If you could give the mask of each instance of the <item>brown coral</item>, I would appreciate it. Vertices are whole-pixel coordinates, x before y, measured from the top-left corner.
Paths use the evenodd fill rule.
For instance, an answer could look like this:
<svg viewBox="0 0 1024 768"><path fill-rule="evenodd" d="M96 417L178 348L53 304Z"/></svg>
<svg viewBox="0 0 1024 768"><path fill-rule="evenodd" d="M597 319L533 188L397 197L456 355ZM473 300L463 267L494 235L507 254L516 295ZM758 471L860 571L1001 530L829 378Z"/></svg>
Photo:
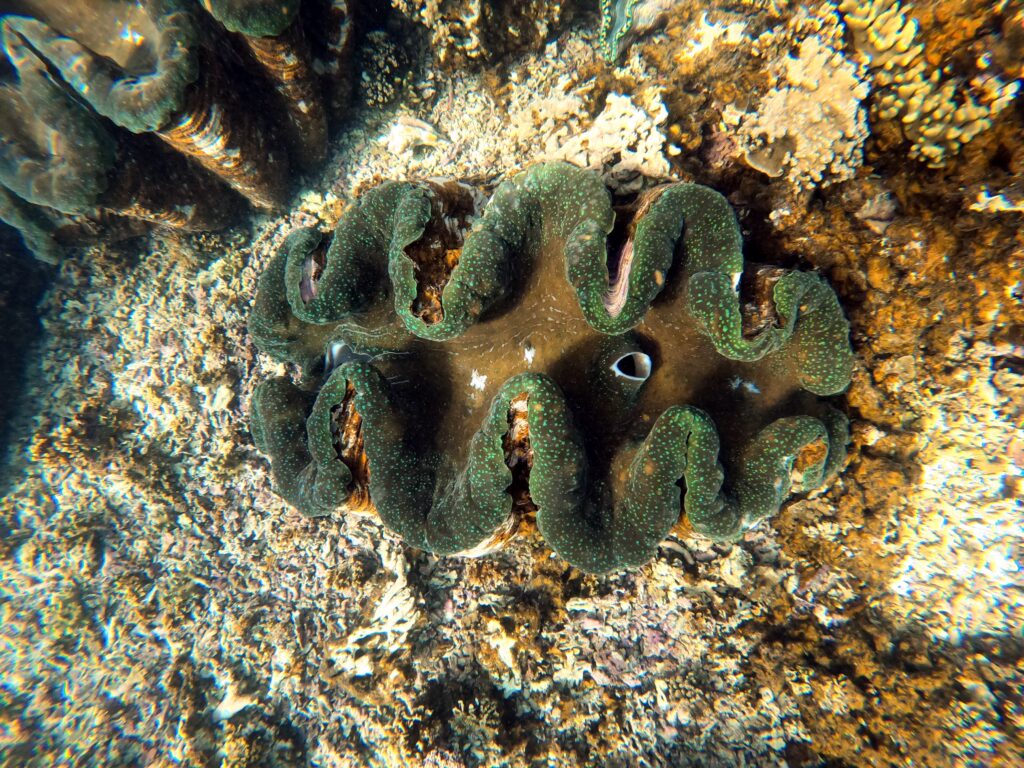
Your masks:
<svg viewBox="0 0 1024 768"><path fill-rule="evenodd" d="M858 52L874 73L877 90L875 101L876 115L883 120L899 119L906 137L911 143L911 155L934 168L940 167L976 136L991 127L992 121L1012 103L1019 89L1019 83L1005 80L998 74L982 71L968 83L945 77L937 66L946 59L918 40L919 25L898 0L842 0L839 6ZM969 36L978 30L980 23L969 21L959 25ZM948 18L948 9L938 16ZM985 56L979 59L987 67Z"/></svg>

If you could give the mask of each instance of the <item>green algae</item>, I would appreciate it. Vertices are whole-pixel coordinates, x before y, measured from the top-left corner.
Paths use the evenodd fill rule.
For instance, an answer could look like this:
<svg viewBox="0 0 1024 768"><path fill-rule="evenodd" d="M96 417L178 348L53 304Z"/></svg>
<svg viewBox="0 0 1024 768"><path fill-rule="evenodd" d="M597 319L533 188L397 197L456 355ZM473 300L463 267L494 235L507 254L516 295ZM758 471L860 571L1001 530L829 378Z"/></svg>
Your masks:
<svg viewBox="0 0 1024 768"><path fill-rule="evenodd" d="M697 532L725 542L776 511L789 495L819 488L838 472L845 456L846 418L812 395L840 392L849 382L852 360L846 320L831 288L815 274L749 266L751 295L740 295L744 272L739 229L730 205L716 191L693 184L663 185L616 209L598 174L560 163L537 165L500 184L485 207L465 184L393 181L368 192L344 213L329 245L310 229L292 234L262 277L250 325L258 345L277 359L300 363L310 382L334 356L347 360L331 372L317 395L276 379L261 385L254 396L253 431L259 448L270 457L276 485L288 502L307 515L326 515L365 490L383 523L413 545L443 554L479 551L501 541L524 502L536 510L537 529L559 555L587 572L607 572L647 562L684 511ZM360 451L369 477L356 477Z"/></svg>

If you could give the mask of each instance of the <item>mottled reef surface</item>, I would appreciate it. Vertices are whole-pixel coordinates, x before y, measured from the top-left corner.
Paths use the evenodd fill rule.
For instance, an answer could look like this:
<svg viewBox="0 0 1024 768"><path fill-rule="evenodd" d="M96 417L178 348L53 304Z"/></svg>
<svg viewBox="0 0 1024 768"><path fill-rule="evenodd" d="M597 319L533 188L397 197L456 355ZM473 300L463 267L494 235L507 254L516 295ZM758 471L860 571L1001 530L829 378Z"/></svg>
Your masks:
<svg viewBox="0 0 1024 768"><path fill-rule="evenodd" d="M896 63L908 93L943 66L951 104L979 106L963 124L894 101L855 30L873 3L683 3L654 34L636 41L613 67L601 59L594 14L567 14L533 53L502 49L496 67L480 70L424 55L404 72L386 31L368 37L361 52L364 102L287 214L217 235L169 235L69 251L41 304L43 334L8 428L13 440L0 508L0 764L107 766L637 766L1009 766L1024 763L1024 587L1021 576L1024 474L1024 113L1019 99L1000 106L1007 84L1023 76L1024 13L1018 3L930 0L912 9L922 50ZM849 316L857 362L852 387L835 402L851 416L849 465L825 493L790 504L732 547L715 546L681 526L644 568L612 577L585 576L552 556L534 530L482 560L437 558L404 546L371 517L302 518L277 497L247 427L254 384L285 369L258 355L245 330L257 278L286 234L297 225L331 228L348 200L377 179L449 175L490 183L537 160L556 158L600 169L613 189L634 190L648 177L669 176L714 186L739 210L749 259L819 270L833 284Z"/></svg>

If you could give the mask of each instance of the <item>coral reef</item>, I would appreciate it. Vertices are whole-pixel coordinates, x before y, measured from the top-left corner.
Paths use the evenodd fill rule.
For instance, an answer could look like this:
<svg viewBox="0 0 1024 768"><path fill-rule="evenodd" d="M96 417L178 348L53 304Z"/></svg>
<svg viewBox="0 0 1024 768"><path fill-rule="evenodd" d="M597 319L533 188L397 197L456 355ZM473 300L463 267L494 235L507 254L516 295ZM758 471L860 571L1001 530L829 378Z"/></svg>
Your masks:
<svg viewBox="0 0 1024 768"><path fill-rule="evenodd" d="M693 528L717 540L727 542L775 511L790 494L815 490L839 470L847 434L843 415L804 396L802 390L824 396L842 391L849 382L852 360L845 319L831 289L816 275L757 266L744 271L738 228L727 202L708 188L683 183L657 187L615 208L598 175L563 163L539 164L500 185L485 205L479 191L458 182L388 183L363 195L341 218L329 245L312 229L292 234L262 278L249 329L259 346L277 359L299 363L311 374L326 353L328 377L314 397L283 378L269 380L253 394L253 428L256 444L271 458L278 491L303 513L318 517L339 508L375 510L385 524L413 545L440 553L478 553L506 540L527 508L550 547L585 572L607 572L646 563L684 510ZM727 431L723 460L732 477L723 492L716 424ZM728 381L736 396L723 398L708 376ZM416 380L415 392L389 381Z"/></svg>
<svg viewBox="0 0 1024 768"><path fill-rule="evenodd" d="M371 107L382 107L392 102L403 90L409 67L409 58L407 52L394 41L386 30L373 30L366 35L360 50L360 94L364 103Z"/></svg>
<svg viewBox="0 0 1024 768"><path fill-rule="evenodd" d="M1019 81L1004 82L999 75L982 71L968 83L943 77L941 69L929 66L925 53L925 45L918 40L918 22L910 17L899 0L843 0L838 6L852 35L854 48L873 72L876 90L873 104L876 116L883 120L899 119L910 146L910 154L934 168L941 167L966 144L992 124L992 120L1011 104L1019 91Z"/></svg>
<svg viewBox="0 0 1024 768"><path fill-rule="evenodd" d="M415 45L399 103L354 112L323 165L282 215L254 217L252 229L72 248L53 270L20 258L15 232L0 231L0 302L24 319L40 274L51 281L31 321L42 327L0 420L10 437L8 466L0 466L0 760L21 767L230 765L236 768L549 766L870 766L1014 767L1024 764L1024 723L1020 512L1024 497L1024 345L1023 112L1010 107L937 171L910 160L901 121L872 119L861 170L848 180L802 189L748 167L739 134L721 120L725 105L750 113L772 89L773 70L812 36L856 64L834 4L731 0L727 3L676 3L660 34L634 41L616 68L602 62L594 12L535 52L445 72ZM857 361L843 407L851 420L848 464L825 493L794 500L732 545L717 544L680 523L640 569L588 576L551 553L528 515L510 545L486 558L437 557L382 533L381 521L361 514L305 518L274 493L270 467L253 446L250 418L255 387L294 370L256 349L245 329L260 277L289 233L304 226L333 231L346 207L385 179L461 178L488 189L593 126L613 94L629 97L639 137L620 119L600 146L663 134L665 146L639 140L652 166L667 162L670 176L726 192L743 232L747 260L815 270L833 285L849 321ZM1024 13L1014 1L920 0L911 9L929 66L970 79L981 68L1008 80L1023 76ZM90 223L7 196L55 241ZM602 153L593 168L613 190L615 156ZM733 405L750 394L715 376L709 379ZM388 382L399 399L424 380ZM310 398L322 381L314 370L300 388ZM245 43L231 36L232 49L246 61ZM392 148L388 129L404 118Z"/></svg>
<svg viewBox="0 0 1024 768"><path fill-rule="evenodd" d="M798 188L808 189L849 179L862 164L862 146L868 135L866 115L861 103L868 97L869 89L859 68L833 49L820 36L809 36L800 42L797 56L787 55L774 67L781 72L773 78L773 86L751 115L726 108L722 118L743 138L746 163L772 177L782 177Z"/></svg>
<svg viewBox="0 0 1024 768"><path fill-rule="evenodd" d="M444 67L453 68L495 59L510 53L541 48L574 13L574 0L499 0L488 2L481 0L391 0L392 7L407 18L426 27L430 35L430 54Z"/></svg>
<svg viewBox="0 0 1024 768"><path fill-rule="evenodd" d="M607 184L620 192L637 191L646 180L669 177L670 167L662 151L666 139L662 127L667 117L667 113L656 89L630 96L613 93L608 94L604 107L586 130L572 131L570 126L563 124L546 141L541 160L564 160L583 167L600 169Z"/></svg>
<svg viewBox="0 0 1024 768"><path fill-rule="evenodd" d="M174 0L149 0L145 4L112 0L86 8L42 0L16 6L32 16L3 15L5 51L18 76L4 91L13 120L2 125L6 158L3 182L10 192L45 209L35 216L44 233L50 209L98 221L110 214L188 229L218 229L232 218L236 199L215 179L220 179L259 208L278 209L288 196L288 158L305 170L319 165L326 152L328 108L335 116L348 86L344 60L351 47L351 31L345 2L269 3L207 3L222 26L196 8ZM24 216L9 215L8 221L24 228L29 244L45 242ZM252 109L245 95L269 89L271 109ZM40 190L43 178L59 179L63 189ZM53 139L64 130L72 153ZM171 151L154 150L150 137L159 138ZM241 41L245 52L234 52L232 35ZM54 258L54 249L39 246L43 257ZM23 179L31 177L37 189L27 190ZM110 119L112 128L100 124L97 115ZM304 30L316 24L315 36Z"/></svg>
<svg viewBox="0 0 1024 768"><path fill-rule="evenodd" d="M641 42L610 75L617 89L636 78L636 61L643 61L645 88L659 87L668 114L664 124L673 170L734 186L745 171L737 165L751 166L778 181L744 183L743 199L762 198L776 227L799 213L822 187L847 181L866 165L876 173L880 162L898 164L908 151L924 168L942 166L1002 120L1010 122L1020 72L1014 54L1020 15L971 0L945 0L916 4L913 14L897 2L860 3L764 4L752 0L737 7L714 5L700 9L683 4L668 18L662 35Z"/></svg>

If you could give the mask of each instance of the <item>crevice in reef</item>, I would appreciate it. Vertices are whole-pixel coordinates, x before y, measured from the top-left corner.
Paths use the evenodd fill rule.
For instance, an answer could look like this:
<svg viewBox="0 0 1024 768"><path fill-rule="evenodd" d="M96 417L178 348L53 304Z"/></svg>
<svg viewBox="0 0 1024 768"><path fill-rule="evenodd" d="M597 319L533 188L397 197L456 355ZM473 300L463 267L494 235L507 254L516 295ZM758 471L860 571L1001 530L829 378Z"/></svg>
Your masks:
<svg viewBox="0 0 1024 768"><path fill-rule="evenodd" d="M614 206L615 217L613 227L606 239L606 265L608 273L608 289L604 301L605 306L611 317L617 317L621 312L628 297L628 282L634 255L633 248L637 223L670 185L663 185L643 192L629 202L622 202Z"/></svg>
<svg viewBox="0 0 1024 768"><path fill-rule="evenodd" d="M522 516L534 513L537 509L530 494L529 483L533 460L533 450L531 445L528 412L529 395L522 392L510 401L507 418L509 430L502 436L502 446L506 463L512 474L512 480L506 491L512 497L514 514Z"/></svg>
<svg viewBox="0 0 1024 768"><path fill-rule="evenodd" d="M788 270L772 266L752 265L744 271L739 280L739 291L742 321L742 331L744 339L751 339L756 337L767 329L780 326L780 320L774 302L773 293L776 283L787 274Z"/></svg>
<svg viewBox="0 0 1024 768"><path fill-rule="evenodd" d="M15 456L17 448L9 442L28 425L23 423L23 400L30 389L29 378L36 376L41 364L35 357L35 348L44 333L36 305L52 280L52 275L40 265L28 260L22 252L16 236L0 230L0 319L10 334L6 341L4 354L0 356L0 495L5 495L7 490L2 477L9 461Z"/></svg>
<svg viewBox="0 0 1024 768"><path fill-rule="evenodd" d="M319 295L319 281L322 276L326 263L326 256L329 240L323 239L304 260L300 286L300 294L302 301L309 303Z"/></svg>
<svg viewBox="0 0 1024 768"><path fill-rule="evenodd" d="M370 468L365 449L362 429L363 419L355 407L355 389L349 381L346 386L346 392L342 402L331 409L331 433L334 450L338 457L352 473L352 479L348 488L348 497L345 504L346 511L355 513L374 514L375 510L369 492Z"/></svg>
<svg viewBox="0 0 1024 768"><path fill-rule="evenodd" d="M414 262L417 293L411 309L413 314L429 325L441 322L445 314L440 297L460 259L465 238L482 205L481 195L473 188L457 182L436 183L429 181L425 183L430 193L431 214L420 237L405 248L404 253Z"/></svg>

